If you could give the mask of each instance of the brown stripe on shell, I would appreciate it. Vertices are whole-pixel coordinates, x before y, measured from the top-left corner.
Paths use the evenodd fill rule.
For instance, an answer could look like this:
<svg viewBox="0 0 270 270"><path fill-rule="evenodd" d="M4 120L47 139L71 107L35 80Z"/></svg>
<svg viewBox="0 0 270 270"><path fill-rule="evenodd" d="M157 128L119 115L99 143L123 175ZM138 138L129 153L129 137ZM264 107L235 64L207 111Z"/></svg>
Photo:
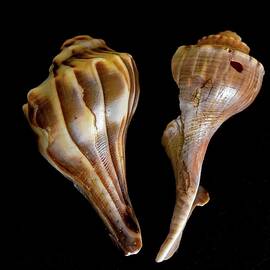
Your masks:
<svg viewBox="0 0 270 270"><path fill-rule="evenodd" d="M101 60L94 64L88 64L87 66L93 70L89 74L97 74L89 80L89 75L85 72L76 68L74 70L77 80L82 88L84 89L84 96L83 98L87 106L87 107L91 108L92 104L99 103L95 99L98 95L103 95L104 89L100 92L101 87L99 84L99 79L102 83L102 76L100 71L98 74L97 70L101 71L97 68L101 65L105 65L106 61ZM122 163L118 165L120 161L116 161L115 158L121 155L123 155L124 149L120 149L120 151L116 151L117 147L120 147L122 144L115 141L110 141L109 145L111 149L111 154L112 152L119 153L115 155L111 155L112 161L114 165L114 168L118 177L118 181L120 182L120 187L123 192L127 193L127 189L122 189L122 185L125 184L126 186L125 175L120 169L126 164ZM124 199L121 192L119 190L118 194L123 203L127 203L125 195ZM123 120L120 126L120 131L126 127L126 122ZM95 114L93 115L98 114L100 118L102 114L101 112L94 112L94 107L90 110ZM119 138L121 138L121 134L115 135ZM93 91L96 87L97 91ZM112 89L110 87L110 95ZM116 189L118 190L118 186L116 185ZM96 68L95 73L93 68ZM102 103L104 101L102 96ZM113 77L112 79L109 81L113 81ZM103 76L107 76L106 74ZM98 80L95 78L99 78ZM106 121L105 119L102 121Z"/></svg>
<svg viewBox="0 0 270 270"><path fill-rule="evenodd" d="M97 173L100 177L103 184L108 191L117 207L119 207L119 204L117 204L117 198L120 193L119 185L116 174L114 174L114 169L110 160L111 155L106 152L102 158L100 150L94 147L92 142L94 139L97 143L100 138L104 141L103 145L105 146L108 145L106 132L101 138L99 131L95 125L95 130L93 130L93 134L89 134L88 140L80 142L80 136L84 130L81 131L79 126L75 124L75 127L71 127L71 124L75 123L82 118L81 122L85 122L89 121L84 117L87 112L85 104L82 98L83 94L82 90L78 84L71 68L65 68L61 77L59 76L56 82L56 87L63 113L65 121L67 125L67 129L70 133L71 137L80 150L87 158L95 169ZM94 123L94 117L92 113L88 107L88 112ZM113 182L114 187L112 188L111 184L106 180L109 175L109 180ZM114 188L118 191L118 195L116 198L114 192ZM107 177L103 169L105 167L108 174ZM124 209L119 209L120 212ZM94 126L93 122L92 124L93 128ZM106 123L104 125L106 128Z"/></svg>

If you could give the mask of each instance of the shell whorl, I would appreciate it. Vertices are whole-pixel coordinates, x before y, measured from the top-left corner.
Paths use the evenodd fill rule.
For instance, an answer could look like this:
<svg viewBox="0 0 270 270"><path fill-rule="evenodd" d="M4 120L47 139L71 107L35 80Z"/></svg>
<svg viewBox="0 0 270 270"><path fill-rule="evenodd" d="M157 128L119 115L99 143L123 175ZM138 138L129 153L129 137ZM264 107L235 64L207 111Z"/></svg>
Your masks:
<svg viewBox="0 0 270 270"><path fill-rule="evenodd" d="M247 54L248 48L237 34L229 31L225 31L217 35L211 35L200 40L197 45L183 46L179 47L172 59L172 70L173 76L180 90L180 105L182 113L185 114L184 104L193 104L197 112L201 111L205 114L211 114L211 118L216 112L219 115L223 114L227 118L236 113L246 108L256 97L261 86L264 70L262 64L252 57Z"/></svg>
<svg viewBox="0 0 270 270"><path fill-rule="evenodd" d="M247 54L249 54L250 50L250 49L247 45L247 44L241 41L241 37L234 32L230 31L225 31L217 34L213 35L206 36L198 40L197 45L210 45L226 47L230 49L237 50Z"/></svg>

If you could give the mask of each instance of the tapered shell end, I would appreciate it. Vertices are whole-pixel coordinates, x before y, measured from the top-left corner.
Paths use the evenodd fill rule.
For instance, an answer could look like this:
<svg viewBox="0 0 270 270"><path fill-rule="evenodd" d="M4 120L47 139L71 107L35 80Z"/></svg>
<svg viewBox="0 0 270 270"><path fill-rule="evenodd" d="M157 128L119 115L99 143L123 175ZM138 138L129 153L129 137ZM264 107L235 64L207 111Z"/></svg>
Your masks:
<svg viewBox="0 0 270 270"><path fill-rule="evenodd" d="M198 41L197 45L214 45L223 46L236 50L240 51L249 55L250 49L247 45L247 44L241 41L241 37L236 34L235 32L229 31L225 31L217 34L213 35L206 36L199 40Z"/></svg>

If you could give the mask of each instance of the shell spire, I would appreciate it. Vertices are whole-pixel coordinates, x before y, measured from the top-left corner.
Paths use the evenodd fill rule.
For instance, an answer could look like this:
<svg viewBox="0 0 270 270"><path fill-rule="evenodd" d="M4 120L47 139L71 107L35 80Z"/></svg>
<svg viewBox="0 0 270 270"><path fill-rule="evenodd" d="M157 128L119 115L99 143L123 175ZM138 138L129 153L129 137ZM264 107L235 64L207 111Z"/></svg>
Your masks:
<svg viewBox="0 0 270 270"><path fill-rule="evenodd" d="M163 134L162 143L168 156L171 161L176 180L176 201L173 215L168 235L161 247L156 258L157 263L168 259L175 253L179 246L185 226L195 207L205 205L209 200L209 196L205 189L200 186L200 179L202 164L210 139L222 123L235 114L245 109L253 102L261 87L264 74L264 68L257 60L248 55L249 49L237 34L230 31L226 31L215 35L211 35L200 39L196 45L182 46L178 48L172 59L172 71L173 77L180 90L179 99L181 113L179 117L168 124Z"/></svg>
<svg viewBox="0 0 270 270"><path fill-rule="evenodd" d="M199 40L198 39L197 45L211 45L218 46L227 47L230 49L232 49L240 51L249 55L250 49L247 45L247 44L241 41L241 37L234 32L230 31L225 31L223 32L218 33L220 34L206 36Z"/></svg>
<svg viewBox="0 0 270 270"><path fill-rule="evenodd" d="M89 36L78 36L66 41L63 45L59 54L54 58L48 78L40 85L28 92L28 103L22 107L31 127L38 137L38 144L40 152L48 161L52 165L68 179L72 181L77 189L87 198L104 222L113 238L126 255L138 253L142 245L140 228L129 198L126 181L125 162L125 144L127 129L137 105L139 94L138 72L134 61L128 53L119 53L109 48L102 39L94 39Z"/></svg>

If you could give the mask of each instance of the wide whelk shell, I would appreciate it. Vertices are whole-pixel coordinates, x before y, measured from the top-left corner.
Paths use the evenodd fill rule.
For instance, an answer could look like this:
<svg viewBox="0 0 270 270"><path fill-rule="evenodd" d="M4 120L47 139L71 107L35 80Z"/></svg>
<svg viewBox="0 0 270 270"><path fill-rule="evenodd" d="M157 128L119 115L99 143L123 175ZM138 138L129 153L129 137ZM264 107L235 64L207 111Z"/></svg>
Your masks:
<svg viewBox="0 0 270 270"><path fill-rule="evenodd" d="M28 103L23 106L24 112L33 130L38 135L38 144L40 152L48 161L77 187L92 204L106 225L116 242L127 255L137 253L142 246L140 229L129 198L126 184L125 159L125 142L127 129L137 105L139 90L138 74L135 63L129 54L116 52L106 46L105 41L98 39L94 39L88 36L78 36L64 42L60 53L54 58L48 78L39 86L28 93Z"/></svg>
<svg viewBox="0 0 270 270"><path fill-rule="evenodd" d="M156 259L157 263L169 259L175 252L179 246L184 228L192 212L196 205L203 205L209 201L208 193L199 185L202 164L208 144L212 136L218 128L225 120L249 106L253 101L260 90L264 73L264 68L257 60L248 55L249 48L236 33L226 31L216 35L212 35L199 40L198 44L179 47L172 59L172 69L173 77L180 90L179 96L181 115L169 124L163 134L162 143L172 163L176 180L176 202L168 236L161 247Z"/></svg>

